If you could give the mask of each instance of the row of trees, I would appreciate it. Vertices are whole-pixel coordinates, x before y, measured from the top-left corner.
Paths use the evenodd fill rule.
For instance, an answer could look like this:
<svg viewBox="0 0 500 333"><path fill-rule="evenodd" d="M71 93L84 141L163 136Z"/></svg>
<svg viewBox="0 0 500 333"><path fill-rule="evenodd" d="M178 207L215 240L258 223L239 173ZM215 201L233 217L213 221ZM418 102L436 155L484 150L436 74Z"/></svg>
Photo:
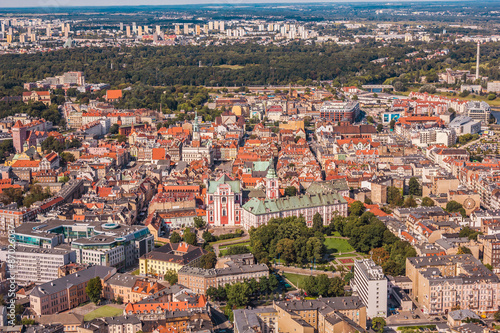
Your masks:
<svg viewBox="0 0 500 333"><path fill-rule="evenodd" d="M226 315L232 319L232 311L233 309L247 306L251 301L269 297L270 294L278 291L279 282L277 278L273 273L268 277L261 277L258 281L254 278L249 280L232 284L226 284L224 287L220 286L218 288L212 287L208 288L206 294L212 301L227 302L224 311Z"/></svg>
<svg viewBox="0 0 500 333"><path fill-rule="evenodd" d="M58 109L58 105L54 104L47 106L41 102L35 102L26 104L21 101L17 101L13 102L0 102L0 118L11 116L17 113L26 113L33 117L39 117L51 122L55 125L64 125L64 120ZM1 86L0 88L0 96L1 94Z"/></svg>
<svg viewBox="0 0 500 333"><path fill-rule="evenodd" d="M296 286L303 289L307 294L309 296L335 297L344 296L345 294L344 286L348 285L349 281L353 277L353 273L348 273L344 278L338 277L328 278L327 274L321 274L317 276L307 276L303 281L303 286Z"/></svg>
<svg viewBox="0 0 500 333"><path fill-rule="evenodd" d="M208 230L203 233L202 238L207 242L213 242L221 240L226 240L240 237L244 234L244 230L239 229L234 232L235 233L222 234L218 236L216 236L209 232Z"/></svg>
<svg viewBox="0 0 500 333"><path fill-rule="evenodd" d="M29 190L25 194L21 188L15 188L13 187L4 189L0 195L0 202L6 205L12 203L16 203L20 206L30 207L35 202L44 200L53 196L48 188L44 189L40 186L35 184L31 186Z"/></svg>

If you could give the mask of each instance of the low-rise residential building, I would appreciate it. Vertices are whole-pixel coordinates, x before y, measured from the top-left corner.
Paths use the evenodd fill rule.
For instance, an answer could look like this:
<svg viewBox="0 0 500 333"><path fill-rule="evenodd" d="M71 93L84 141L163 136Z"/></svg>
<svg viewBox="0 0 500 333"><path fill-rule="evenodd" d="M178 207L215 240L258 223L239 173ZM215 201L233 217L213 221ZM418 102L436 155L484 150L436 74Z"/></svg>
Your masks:
<svg viewBox="0 0 500 333"><path fill-rule="evenodd" d="M123 303L137 302L145 298L163 296L167 290L165 286L155 281L150 281L135 275L118 273L103 283L103 295L105 299L112 300L116 300L121 299Z"/></svg>
<svg viewBox="0 0 500 333"><path fill-rule="evenodd" d="M191 265L193 266L199 263L201 257L208 252L199 247L182 242L180 243L169 243L159 248L155 249L149 253L141 257L139 261L140 275L148 275L163 276L170 270L177 272L183 267L187 265Z"/></svg>
<svg viewBox="0 0 500 333"><path fill-rule="evenodd" d="M182 300L177 300L165 301L161 300L147 299L134 303L129 303L125 306L124 313L126 315L135 315L142 320L158 320L165 319L172 312L182 311L201 312L208 310L208 303L206 297L203 295L183 294Z"/></svg>
<svg viewBox="0 0 500 333"><path fill-rule="evenodd" d="M53 280L35 287L30 294L30 306L37 315L48 315L72 309L90 300L85 290L88 282L93 278L98 277L103 281L107 280L116 273L116 269L111 267L99 266L93 266L85 270Z"/></svg>
<svg viewBox="0 0 500 333"><path fill-rule="evenodd" d="M208 288L212 287L217 288L221 286L223 287L227 284L249 280L253 278L258 281L262 277L269 277L269 268L264 264L256 264L252 254L240 255L228 256L229 261L225 261L222 268L206 269L189 266L185 266L178 271L178 283L187 287L199 294L205 294ZM244 257L249 257L247 261Z"/></svg>

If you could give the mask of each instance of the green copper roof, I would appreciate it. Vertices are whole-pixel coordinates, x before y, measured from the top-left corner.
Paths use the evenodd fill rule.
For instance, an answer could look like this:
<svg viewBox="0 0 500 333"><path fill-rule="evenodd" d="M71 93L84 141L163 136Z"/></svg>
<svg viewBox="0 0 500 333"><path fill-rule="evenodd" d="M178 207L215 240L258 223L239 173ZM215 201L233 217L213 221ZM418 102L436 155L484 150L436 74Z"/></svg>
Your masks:
<svg viewBox="0 0 500 333"><path fill-rule="evenodd" d="M240 191L240 182L238 181L233 180L226 175L224 175L217 180L215 181L209 181L208 192L208 193L212 194L216 191L218 186L221 184L226 184L230 185L231 189L234 193L239 193Z"/></svg>
<svg viewBox="0 0 500 333"><path fill-rule="evenodd" d="M328 205L332 205L336 203L346 203L345 199L337 193L319 193L321 194L304 195L292 197L287 197L275 199L259 200L257 198L253 198L243 205L243 209L248 211L255 215L259 215L269 213L275 213L285 211L305 208L309 208Z"/></svg>
<svg viewBox="0 0 500 333"><path fill-rule="evenodd" d="M257 162L253 162L253 171L260 172L266 171L269 167L269 161L255 161Z"/></svg>
<svg viewBox="0 0 500 333"><path fill-rule="evenodd" d="M271 166L268 170L266 177L266 178L271 179L277 178L274 168Z"/></svg>

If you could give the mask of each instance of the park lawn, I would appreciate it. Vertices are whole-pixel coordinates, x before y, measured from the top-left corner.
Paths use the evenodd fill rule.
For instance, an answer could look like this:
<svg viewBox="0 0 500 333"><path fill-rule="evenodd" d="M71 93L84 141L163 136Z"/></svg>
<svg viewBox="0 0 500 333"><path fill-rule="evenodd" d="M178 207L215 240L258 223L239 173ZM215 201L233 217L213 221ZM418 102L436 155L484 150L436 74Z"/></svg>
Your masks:
<svg viewBox="0 0 500 333"><path fill-rule="evenodd" d="M246 242L238 243L233 244L223 245L220 247L226 249L228 248L238 246L245 246L250 247L250 241Z"/></svg>
<svg viewBox="0 0 500 333"><path fill-rule="evenodd" d="M118 308L107 305L105 305L85 315L84 318L85 321L90 321L97 318L107 317L111 317L123 315L123 309Z"/></svg>
<svg viewBox="0 0 500 333"><path fill-rule="evenodd" d="M333 231L335 232L332 232L331 236L328 236L324 235L327 237L341 237L340 233L337 231Z"/></svg>
<svg viewBox="0 0 500 333"><path fill-rule="evenodd" d="M337 253L353 252L355 251L353 247L348 243L348 240L340 238L326 238L324 243L329 253L334 255Z"/></svg>
<svg viewBox="0 0 500 333"><path fill-rule="evenodd" d="M250 242L246 242L242 243L230 244L226 246L221 246L220 249L220 255L225 257L226 253L230 247L239 246L246 246L251 252Z"/></svg>
<svg viewBox="0 0 500 333"><path fill-rule="evenodd" d="M210 245L226 243L233 242L240 240L244 237L242 236L243 237L238 237L229 239L221 240L209 243Z"/></svg>
<svg viewBox="0 0 500 333"><path fill-rule="evenodd" d="M352 253L346 253L344 254L334 255L335 258L345 258L347 257L356 258L356 254Z"/></svg>
<svg viewBox="0 0 500 333"><path fill-rule="evenodd" d="M137 269L133 271L130 273L133 275L139 275L140 273L140 269Z"/></svg>
<svg viewBox="0 0 500 333"><path fill-rule="evenodd" d="M284 273L286 272L282 273L283 277L284 277L290 281L294 286L299 288L304 285L304 280L307 276L308 275L303 275L291 273Z"/></svg>

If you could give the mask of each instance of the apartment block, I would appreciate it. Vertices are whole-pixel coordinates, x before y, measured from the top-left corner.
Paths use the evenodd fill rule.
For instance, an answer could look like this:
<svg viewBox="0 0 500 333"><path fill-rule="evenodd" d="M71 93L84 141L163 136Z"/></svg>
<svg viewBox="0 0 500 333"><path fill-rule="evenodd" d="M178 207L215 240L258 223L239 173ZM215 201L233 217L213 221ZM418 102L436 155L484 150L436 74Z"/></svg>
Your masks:
<svg viewBox="0 0 500 333"><path fill-rule="evenodd" d="M387 280L381 267L377 265L370 259L364 259L362 260L356 260L354 264L354 278L352 281L352 285L353 291L357 293L366 306L367 317L371 318L378 317L387 317Z"/></svg>
<svg viewBox="0 0 500 333"><path fill-rule="evenodd" d="M256 332L267 333L278 332L277 321L278 316L278 312L274 308L270 307L265 308L245 309L237 309L233 311L234 319L234 332L237 333L258 333Z"/></svg>
<svg viewBox="0 0 500 333"><path fill-rule="evenodd" d="M425 257L414 257L406 259L406 275L411 279L413 296L423 308L425 313L432 314L442 314L447 313L457 308L470 309L479 313L492 313L497 311L500 305L500 278L485 267L480 261L469 254L452 255Z"/></svg>
<svg viewBox="0 0 500 333"><path fill-rule="evenodd" d="M322 298L315 300L286 301L274 302L273 307L278 312L277 317L277 325L281 333L322 333L367 332L366 327L366 307L358 296L351 296L349 297Z"/></svg>

